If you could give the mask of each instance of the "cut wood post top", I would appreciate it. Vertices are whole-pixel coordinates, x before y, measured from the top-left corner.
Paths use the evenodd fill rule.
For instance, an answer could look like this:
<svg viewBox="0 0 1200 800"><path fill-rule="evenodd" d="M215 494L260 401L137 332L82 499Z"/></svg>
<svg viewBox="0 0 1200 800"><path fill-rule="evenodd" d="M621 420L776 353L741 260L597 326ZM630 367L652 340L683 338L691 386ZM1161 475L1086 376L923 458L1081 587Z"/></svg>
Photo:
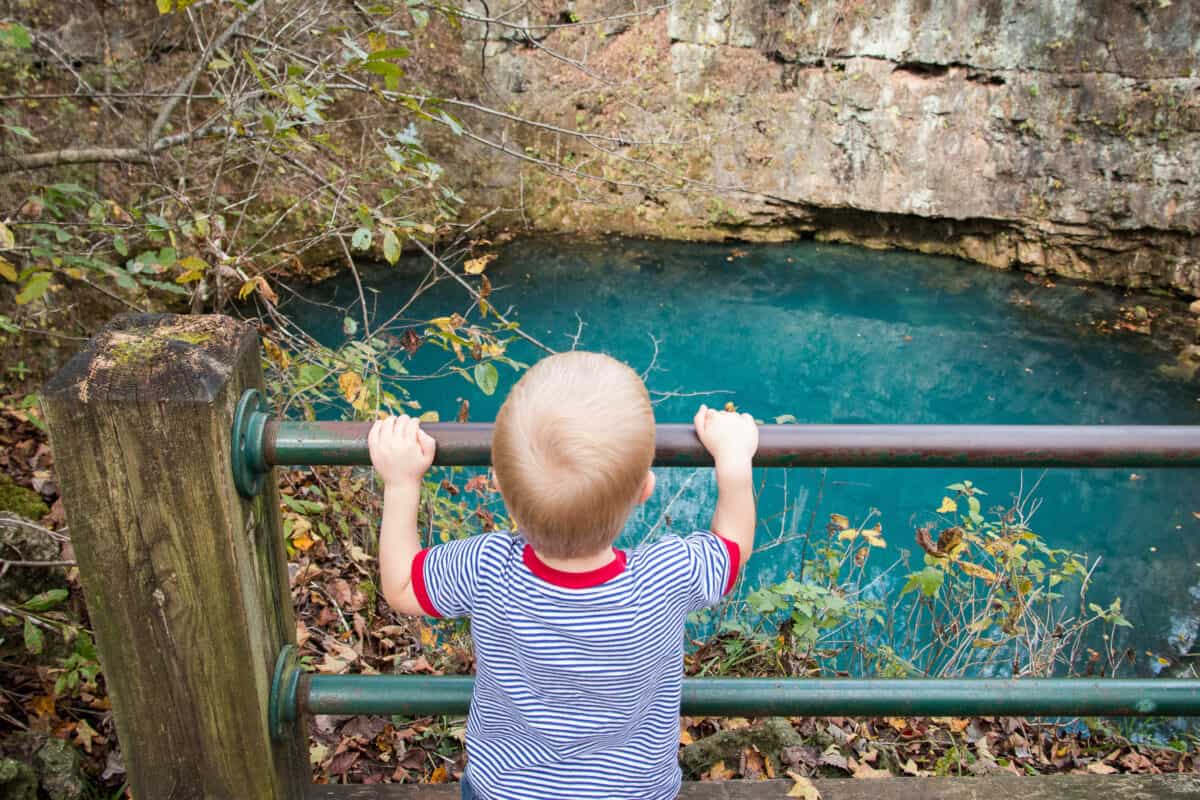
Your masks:
<svg viewBox="0 0 1200 800"><path fill-rule="evenodd" d="M211 402L228 382L246 348L258 349L258 339L252 326L222 315L124 314L115 318L90 340L45 386L44 395L81 404L110 401L151 400L150 387L176 401L190 400Z"/></svg>

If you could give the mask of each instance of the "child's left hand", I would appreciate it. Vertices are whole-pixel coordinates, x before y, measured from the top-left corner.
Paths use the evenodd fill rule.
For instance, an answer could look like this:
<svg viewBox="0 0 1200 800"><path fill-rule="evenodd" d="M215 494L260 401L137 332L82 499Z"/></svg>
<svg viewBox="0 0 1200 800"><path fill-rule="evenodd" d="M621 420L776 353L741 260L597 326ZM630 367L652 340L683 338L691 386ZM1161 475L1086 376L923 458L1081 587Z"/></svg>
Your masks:
<svg viewBox="0 0 1200 800"><path fill-rule="evenodd" d="M376 421L368 436L368 445L372 464L386 486L419 485L423 476L433 463L437 442L421 429L418 419L403 415L398 417L389 417Z"/></svg>

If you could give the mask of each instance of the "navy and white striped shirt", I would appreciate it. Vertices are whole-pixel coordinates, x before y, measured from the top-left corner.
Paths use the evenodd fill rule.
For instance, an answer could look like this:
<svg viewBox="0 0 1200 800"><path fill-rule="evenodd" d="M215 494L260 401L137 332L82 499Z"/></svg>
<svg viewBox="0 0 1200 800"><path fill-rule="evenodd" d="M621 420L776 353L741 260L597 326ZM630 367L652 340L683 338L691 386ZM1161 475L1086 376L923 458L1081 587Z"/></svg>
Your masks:
<svg viewBox="0 0 1200 800"><path fill-rule="evenodd" d="M685 538L669 536L626 553L615 549L611 564L586 573L563 572L543 563L520 535L491 533L442 544L418 553L413 562L413 589L424 611L433 616L470 617L476 664L476 681L466 730L471 789L484 800L675 798L681 779L677 758L685 622L688 613L716 604L734 583L739 562L738 545L709 532L697 532Z"/></svg>

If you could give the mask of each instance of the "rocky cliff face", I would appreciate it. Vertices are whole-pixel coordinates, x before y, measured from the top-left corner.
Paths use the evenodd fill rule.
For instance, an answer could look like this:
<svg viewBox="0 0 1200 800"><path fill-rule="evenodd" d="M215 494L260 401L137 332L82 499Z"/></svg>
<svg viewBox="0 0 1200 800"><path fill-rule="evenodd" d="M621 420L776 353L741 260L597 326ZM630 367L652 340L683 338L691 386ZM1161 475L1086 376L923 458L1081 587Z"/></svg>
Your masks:
<svg viewBox="0 0 1200 800"><path fill-rule="evenodd" d="M504 15L507 1L489 8L495 23L465 26L467 52L483 67L487 86L506 107L546 123L585 131L584 139L553 130L483 123L527 159L519 170L485 150L460 150L458 155L486 165L468 195L480 207L506 196L535 227L563 231L614 231L695 238L781 239L804 236L959 255L984 263L1142 287L1167 287L1200 296L1200 4L1165 0L678 0L658 10L632 7L622 0L581 0L563 11ZM560 19L601 20L600 24L547 29ZM548 179L536 161L562 162L558 179Z"/></svg>

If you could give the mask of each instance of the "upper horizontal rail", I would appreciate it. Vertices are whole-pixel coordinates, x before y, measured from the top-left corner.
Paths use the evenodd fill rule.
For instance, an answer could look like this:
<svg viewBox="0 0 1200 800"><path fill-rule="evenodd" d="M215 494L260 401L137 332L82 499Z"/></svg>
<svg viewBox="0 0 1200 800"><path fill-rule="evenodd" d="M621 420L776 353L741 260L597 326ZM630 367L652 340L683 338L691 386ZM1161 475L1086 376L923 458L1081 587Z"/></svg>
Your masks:
<svg viewBox="0 0 1200 800"><path fill-rule="evenodd" d="M761 467L840 466L877 467L1003 466L1008 467L1167 467L1200 466L1200 426L999 426L977 425L815 425L762 425L759 430L760 444L753 463ZM269 465L327 464L370 464L366 438L372 423L271 421L264 426L264 461ZM436 465L490 465L493 423L434 423L421 426L438 442ZM655 466L705 466L714 463L689 424L657 424Z"/></svg>
<svg viewBox="0 0 1200 800"><path fill-rule="evenodd" d="M931 425L829 425L795 424L760 426L760 445L753 464L762 467L840 466L849 467L1070 467L1101 468L1200 467L1200 426ZM274 466L314 464L369 465L367 438L372 422L301 422L271 418L261 397L247 395L239 405L233 441L234 472L243 493L254 494L248 484ZM435 465L490 465L493 425L489 423L433 423L422 426L438 443ZM712 465L712 461L689 424L663 424L656 426L655 466L679 467Z"/></svg>

